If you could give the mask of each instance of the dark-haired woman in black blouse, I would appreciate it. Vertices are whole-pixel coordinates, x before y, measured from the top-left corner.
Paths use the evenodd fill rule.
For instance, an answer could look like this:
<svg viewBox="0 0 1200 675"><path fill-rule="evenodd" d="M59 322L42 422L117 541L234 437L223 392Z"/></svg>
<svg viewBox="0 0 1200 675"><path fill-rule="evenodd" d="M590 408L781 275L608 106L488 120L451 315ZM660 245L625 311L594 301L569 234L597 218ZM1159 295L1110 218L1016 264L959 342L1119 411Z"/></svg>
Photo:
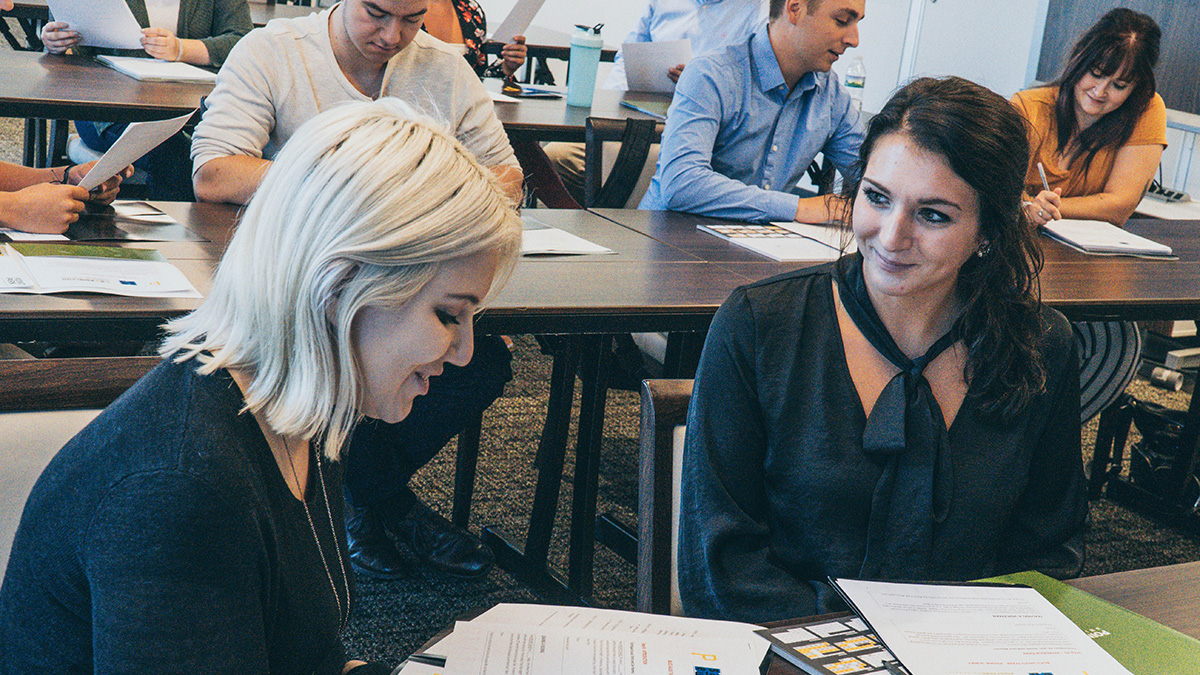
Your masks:
<svg viewBox="0 0 1200 675"><path fill-rule="evenodd" d="M697 376L688 423L682 485L679 579L684 610L689 615L759 622L828 611L841 605L825 581L828 576L897 580L964 580L1030 568L1063 578L1080 572L1086 502L1080 452L1078 362L1071 329L1060 313L1039 304L1036 288L1042 257L1020 207L1028 150L1023 122L1005 99L964 79L923 79L905 86L872 121L861 151L861 170L846 186L857 252L831 264L783 275L735 290L714 318Z"/></svg>

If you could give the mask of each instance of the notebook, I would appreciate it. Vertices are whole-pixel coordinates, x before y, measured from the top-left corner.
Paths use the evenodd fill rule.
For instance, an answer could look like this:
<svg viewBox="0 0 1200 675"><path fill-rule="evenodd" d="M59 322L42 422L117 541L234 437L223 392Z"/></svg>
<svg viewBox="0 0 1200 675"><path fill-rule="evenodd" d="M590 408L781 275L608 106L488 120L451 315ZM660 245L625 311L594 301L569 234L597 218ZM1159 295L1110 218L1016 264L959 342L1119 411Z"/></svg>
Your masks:
<svg viewBox="0 0 1200 675"><path fill-rule="evenodd" d="M1087 253L1106 255L1125 255L1159 257L1169 257L1174 255L1170 247L1126 231L1107 222L1095 220L1062 219L1051 221L1042 227L1048 235L1064 243Z"/></svg>
<svg viewBox="0 0 1200 675"><path fill-rule="evenodd" d="M181 62L170 62L147 58L100 55L95 58L111 68L142 81L216 82L216 73Z"/></svg>

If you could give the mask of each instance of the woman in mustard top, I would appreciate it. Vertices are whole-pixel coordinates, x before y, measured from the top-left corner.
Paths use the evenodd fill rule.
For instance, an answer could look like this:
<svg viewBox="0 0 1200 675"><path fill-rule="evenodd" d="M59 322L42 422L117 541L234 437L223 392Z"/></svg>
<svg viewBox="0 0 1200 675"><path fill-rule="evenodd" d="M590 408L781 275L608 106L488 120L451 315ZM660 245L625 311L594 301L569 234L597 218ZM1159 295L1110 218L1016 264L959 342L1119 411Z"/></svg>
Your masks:
<svg viewBox="0 0 1200 675"><path fill-rule="evenodd" d="M1120 7L1107 13L1080 39L1063 74L1051 86L1019 92L1011 99L1029 123L1031 162L1025 179L1028 194L1027 217L1038 226L1059 218L1097 219L1122 226L1139 202L1158 165L1166 144L1166 118L1164 101L1155 91L1154 68L1158 59L1161 30L1151 17ZM1050 190L1044 189L1037 164L1043 165Z"/></svg>
<svg viewBox="0 0 1200 675"><path fill-rule="evenodd" d="M1050 86L1019 92L1011 100L1027 120L1031 154L1026 179L1025 216L1036 227L1061 218L1103 220L1122 227L1140 201L1158 165L1166 144L1166 118L1164 100L1156 93L1154 71L1159 56L1160 28L1151 17L1124 8L1112 9L1080 38L1062 75ZM1101 411L1121 394L1135 375L1141 354L1141 340L1137 325L1131 322L1074 322L1081 360L1081 418L1085 421Z"/></svg>

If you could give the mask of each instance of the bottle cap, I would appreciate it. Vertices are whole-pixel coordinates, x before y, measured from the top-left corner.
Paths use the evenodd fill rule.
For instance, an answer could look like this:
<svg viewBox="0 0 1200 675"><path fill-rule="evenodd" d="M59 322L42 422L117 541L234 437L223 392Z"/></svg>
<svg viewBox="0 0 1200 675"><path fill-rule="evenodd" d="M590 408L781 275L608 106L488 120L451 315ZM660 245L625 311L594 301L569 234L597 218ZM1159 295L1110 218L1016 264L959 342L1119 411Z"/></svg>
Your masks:
<svg viewBox="0 0 1200 675"><path fill-rule="evenodd" d="M576 46L599 49L603 48L604 44L600 31L604 24L600 23L593 26L576 25L577 30L572 36L571 41L571 45Z"/></svg>

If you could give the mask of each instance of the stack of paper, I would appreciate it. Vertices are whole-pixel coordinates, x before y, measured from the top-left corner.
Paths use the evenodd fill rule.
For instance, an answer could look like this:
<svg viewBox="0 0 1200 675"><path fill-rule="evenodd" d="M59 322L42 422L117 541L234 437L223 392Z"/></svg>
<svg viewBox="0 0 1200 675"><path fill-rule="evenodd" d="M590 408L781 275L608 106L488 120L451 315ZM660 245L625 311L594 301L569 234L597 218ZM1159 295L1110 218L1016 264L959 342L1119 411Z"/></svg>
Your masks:
<svg viewBox="0 0 1200 675"><path fill-rule="evenodd" d="M1042 227L1052 237L1087 253L1101 254L1168 257L1174 254L1170 247L1133 234L1104 221L1090 220L1060 219L1051 221Z"/></svg>
<svg viewBox="0 0 1200 675"><path fill-rule="evenodd" d="M96 58L111 68L142 81L216 82L216 73L181 62L169 62L151 58L125 57L101 55Z"/></svg>
<svg viewBox="0 0 1200 675"><path fill-rule="evenodd" d="M432 656L445 657L445 666L437 671L450 675L502 675L514 673L537 673L541 675L588 673L599 675L646 675L712 673L727 675L757 675L769 644L755 633L755 625L589 608L538 605L500 604L469 622L459 622L451 634L413 659L428 662ZM403 673L428 672L428 663L412 663Z"/></svg>
<svg viewBox="0 0 1200 675"><path fill-rule="evenodd" d="M41 243L13 243L0 246L0 292L44 294L66 292L92 292L126 296L197 298L201 296L178 268L169 263L158 251L145 249Z"/></svg>

